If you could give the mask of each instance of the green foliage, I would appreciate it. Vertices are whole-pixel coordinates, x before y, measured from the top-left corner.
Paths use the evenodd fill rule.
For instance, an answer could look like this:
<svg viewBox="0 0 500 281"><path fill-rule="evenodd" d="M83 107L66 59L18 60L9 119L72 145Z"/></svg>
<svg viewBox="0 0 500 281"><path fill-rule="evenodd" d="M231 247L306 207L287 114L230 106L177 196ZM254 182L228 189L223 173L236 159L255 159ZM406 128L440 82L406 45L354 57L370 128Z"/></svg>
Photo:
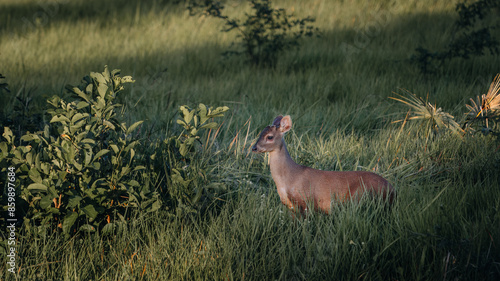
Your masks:
<svg viewBox="0 0 500 281"><path fill-rule="evenodd" d="M412 56L412 61L418 64L421 72L426 73L432 72L443 65L447 61L453 58L459 58L468 59L472 57L483 56L486 51L496 55L500 54L500 43L497 38L493 35L493 31L500 27L498 24L480 24L488 15L493 14L495 9L500 7L500 2L495 0L479 0L468 5L465 2L457 4L456 9L460 18L455 22L456 30L454 33L459 35L448 45L447 50L433 52L421 47L416 48L417 54Z"/></svg>
<svg viewBox="0 0 500 281"><path fill-rule="evenodd" d="M4 128L4 141L0 143L0 163L3 171L12 166L17 174L20 206L24 205L23 215L26 219L26 225L36 225L41 228L51 225L61 228L67 238L77 230L94 232L99 229L106 233L125 225L127 209L132 208L147 212L154 212L163 205L181 215L198 212L201 198L209 198L215 190L221 190L221 185L207 182L206 164L198 158L197 144L202 144L200 137L201 132L217 128L218 124L212 120L221 116L230 108L223 106L214 109L201 104L194 110L182 105L179 110L180 118L176 121L183 129L179 135L170 137L162 143L153 142L148 146L141 144L138 133L133 133L144 123L140 120L129 126L122 120L122 105L115 102L117 97L124 89L125 84L134 82L130 76L119 77L119 70L109 71L106 66L102 73L93 72L84 77L80 86L66 86L70 96L67 101L56 95L48 100L49 107L46 112L50 117L50 123L45 125L43 131L24 134L16 143L16 136L8 126ZM156 190L159 185L162 195Z"/></svg>
<svg viewBox="0 0 500 281"><path fill-rule="evenodd" d="M282 8L273 8L270 0L249 0L252 8L252 13L246 15L246 18L242 21L238 19L230 18L222 14L223 5L216 1L205 1L202 3L192 1L189 7L191 11L200 6L205 8L205 13L212 16L219 18L225 21L225 28L221 31L230 32L235 29L238 33L239 41L232 43L238 47L236 50L227 51L225 55L237 54L238 55L246 55L252 65L275 66L279 56L282 52L293 47L299 46L299 39L303 37L310 37L319 30L310 24L316 21L310 17L300 19L288 14L286 10Z"/></svg>
<svg viewBox="0 0 500 281"><path fill-rule="evenodd" d="M182 217L188 214L197 213L205 207L207 203L211 202L218 192L224 192L226 188L223 184L209 181L207 173L208 163L203 157L200 157L200 150L196 148L202 146L201 135L203 131L216 129L219 125L212 120L222 116L229 108L225 106L216 108L208 107L203 104L199 104L197 108L192 109L187 106L180 106L179 111L180 117L175 121L182 129L178 136L173 136L168 138L159 145L156 146L155 151L151 157L150 165L152 173L151 177L165 179L158 184L162 187L162 195L167 207L173 209L178 217Z"/></svg>
<svg viewBox="0 0 500 281"><path fill-rule="evenodd" d="M83 78L82 84L77 87L67 86L72 98L67 102L56 95L48 100L49 108L46 112L51 116L50 123L46 125L43 131L23 135L20 140L27 145L15 146L13 132L7 126L3 135L7 141L1 143L2 155L0 159L3 168L14 165L19 180L18 185L21 191L20 197L29 204L29 209L25 211L27 220L33 220L41 227L46 227L48 223L55 223L67 235L73 233L76 229L94 231L104 226L103 231L112 230L115 225L124 222L111 222L111 218L123 217L128 206L138 207L146 211L154 211L160 207L159 195L149 190L148 182L139 183L136 179L137 173L146 167L135 164L136 147L140 141L131 138L131 134L143 121L139 121L129 126L120 120L118 112L121 105L114 102L116 97L124 88L124 84L134 82L130 76L120 77L119 70L108 71L107 66L102 73L91 73Z"/></svg>
<svg viewBox="0 0 500 281"><path fill-rule="evenodd" d="M177 124L181 125L184 129L184 131L177 139L176 143L179 149L179 153L184 157L186 157L188 153L193 151L195 140L201 143L199 134L200 130L207 129L215 129L219 125L215 122L206 122L213 118L222 117L224 112L230 109L226 106L222 107L217 107L216 109L208 108L203 104L201 104L195 109L191 109L186 106L180 106L179 110L182 116L177 120Z"/></svg>

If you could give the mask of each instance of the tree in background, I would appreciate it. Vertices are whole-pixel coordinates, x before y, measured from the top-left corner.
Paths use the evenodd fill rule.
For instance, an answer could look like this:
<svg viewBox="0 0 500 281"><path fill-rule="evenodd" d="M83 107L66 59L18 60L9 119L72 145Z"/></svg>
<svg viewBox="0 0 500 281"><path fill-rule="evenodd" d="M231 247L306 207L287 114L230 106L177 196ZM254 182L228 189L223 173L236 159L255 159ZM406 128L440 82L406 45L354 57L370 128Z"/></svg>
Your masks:
<svg viewBox="0 0 500 281"><path fill-rule="evenodd" d="M496 0L479 0L475 2L468 4L464 2L457 4L456 9L459 16L458 20L455 22L456 36L448 45L446 50L433 52L421 47L416 48L416 54L412 56L412 61L416 62L423 73L433 72L445 63L453 58L459 58L468 59L472 57L483 56L488 52L492 54L500 55L499 40L495 36L493 32L499 27L498 18L494 15L500 7L500 1Z"/></svg>

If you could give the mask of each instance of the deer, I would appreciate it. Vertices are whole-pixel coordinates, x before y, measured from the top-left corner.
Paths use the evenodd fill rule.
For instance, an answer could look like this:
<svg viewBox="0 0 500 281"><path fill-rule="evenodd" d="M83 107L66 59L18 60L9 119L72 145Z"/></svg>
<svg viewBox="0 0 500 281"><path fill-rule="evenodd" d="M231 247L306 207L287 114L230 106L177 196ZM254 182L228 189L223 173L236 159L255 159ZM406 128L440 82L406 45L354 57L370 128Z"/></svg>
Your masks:
<svg viewBox="0 0 500 281"><path fill-rule="evenodd" d="M293 211L300 211L303 215L308 209L308 205L313 204L314 210L329 214L332 208L332 202L343 202L354 199L360 199L363 194L368 193L374 196L381 196L385 202L393 203L395 192L393 187L385 178L372 172L366 171L324 171L297 164L291 157L284 140L284 135L292 128L292 121L289 115L285 116L279 115L274 119L273 124L264 128L256 142L252 147L252 151L256 153L268 153L271 175L275 183L281 202Z"/></svg>

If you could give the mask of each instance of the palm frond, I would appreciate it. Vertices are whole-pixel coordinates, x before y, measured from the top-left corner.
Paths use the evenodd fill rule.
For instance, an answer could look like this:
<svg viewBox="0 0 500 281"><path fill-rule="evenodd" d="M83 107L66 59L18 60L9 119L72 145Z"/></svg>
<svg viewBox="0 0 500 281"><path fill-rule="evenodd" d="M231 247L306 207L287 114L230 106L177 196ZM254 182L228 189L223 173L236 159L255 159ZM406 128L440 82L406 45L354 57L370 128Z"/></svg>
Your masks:
<svg viewBox="0 0 500 281"><path fill-rule="evenodd" d="M393 97L389 97L392 99L400 102L410 107L410 110L408 120L421 120L428 123L427 125L435 131L437 131L442 128L448 129L454 133L462 133L463 131L459 124L455 121L453 116L434 105L426 100L413 94L406 90L406 95L397 94L400 98ZM400 122L403 120L398 120L394 122Z"/></svg>
<svg viewBox="0 0 500 281"><path fill-rule="evenodd" d="M470 104L465 105L469 111L467 114L467 118L466 125L469 125L475 121L479 119L485 121L485 126L488 127L488 119L500 118L500 74L497 74L490 86L490 87L487 93L480 96L478 95L475 100L471 98L470 100Z"/></svg>

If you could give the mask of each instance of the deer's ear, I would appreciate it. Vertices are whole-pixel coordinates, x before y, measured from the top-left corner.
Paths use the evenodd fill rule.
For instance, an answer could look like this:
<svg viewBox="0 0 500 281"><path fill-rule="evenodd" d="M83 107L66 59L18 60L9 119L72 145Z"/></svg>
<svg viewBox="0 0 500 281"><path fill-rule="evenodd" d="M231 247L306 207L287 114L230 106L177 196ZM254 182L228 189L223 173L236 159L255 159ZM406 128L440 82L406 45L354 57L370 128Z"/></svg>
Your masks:
<svg viewBox="0 0 500 281"><path fill-rule="evenodd" d="M280 131L284 133L289 131L291 129L292 123L291 117L288 115L284 117L280 120Z"/></svg>
<svg viewBox="0 0 500 281"><path fill-rule="evenodd" d="M280 124L281 120L283 117L284 116L281 115L277 116L274 120L272 125L278 128L280 127Z"/></svg>

